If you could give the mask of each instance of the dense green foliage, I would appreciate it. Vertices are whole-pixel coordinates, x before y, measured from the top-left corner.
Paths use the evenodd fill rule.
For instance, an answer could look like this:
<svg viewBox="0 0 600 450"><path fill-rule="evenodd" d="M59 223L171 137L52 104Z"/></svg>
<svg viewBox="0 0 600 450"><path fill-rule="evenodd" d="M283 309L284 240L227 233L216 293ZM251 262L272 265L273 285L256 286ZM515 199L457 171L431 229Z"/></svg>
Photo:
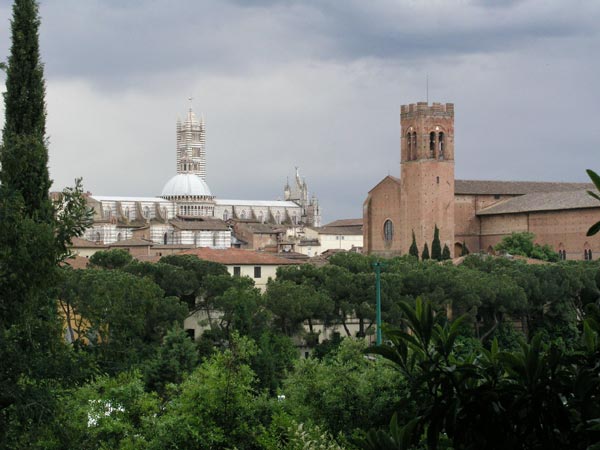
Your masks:
<svg viewBox="0 0 600 450"><path fill-rule="evenodd" d="M89 218L79 180L54 203L49 201L43 73L38 46L38 8L34 0L16 0L13 10L11 54L7 68L6 118L0 160L0 447L44 449L286 449L487 448L598 448L600 415L600 345L599 274L597 262L567 262L533 266L503 258L470 255L461 266L438 262L450 249L439 250L439 229L434 237L432 262L425 242L421 263L413 233L412 256L390 259L381 264L382 313L386 328L387 345L367 350L364 337L373 338L375 313L374 258L353 253L333 255L325 267L308 265L281 267L263 294L249 277L231 277L224 266L189 256L165 256L157 264L140 263L121 251L97 252L86 271L60 265L68 257L68 242L83 231ZM533 235L509 237L499 248L510 253L555 260L550 249L533 245ZM198 316L204 331L194 342L180 324ZM299 360L297 344L312 351L311 358ZM369 351L385 358L365 355Z"/></svg>
<svg viewBox="0 0 600 450"><path fill-rule="evenodd" d="M503 238L502 241L495 246L495 250L513 255L519 255L542 260L555 262L559 260L559 255L548 244L542 245L534 243L535 235L529 232L515 232L510 235Z"/></svg>
<svg viewBox="0 0 600 450"><path fill-rule="evenodd" d="M600 191L600 177L597 173L592 170L588 169L586 172L594 184L597 191ZM590 227L586 235L588 236L592 236L596 234L600 231L600 220ZM600 196L598 192L588 191L588 194L600 202Z"/></svg>
<svg viewBox="0 0 600 450"><path fill-rule="evenodd" d="M584 322L582 340L576 343L576 351L568 352L553 344L544 346L540 335L536 335L529 344L522 341L517 351L503 351L495 340L489 349L480 349L461 356L456 350L456 340L460 332L461 319L451 325L436 316L429 302L422 302L419 298L414 309L403 303L404 324L410 332L397 328L387 330L386 336L391 344L371 349L372 353L380 354L395 364L399 372L411 385L410 396L419 407L412 417L393 417L389 432L371 431L360 443L363 449L399 449L412 448L420 443L431 449L450 447L456 449L587 449L596 448L600 438L600 430L597 425L600 418L600 376L597 370L600 359L600 327L595 313Z"/></svg>

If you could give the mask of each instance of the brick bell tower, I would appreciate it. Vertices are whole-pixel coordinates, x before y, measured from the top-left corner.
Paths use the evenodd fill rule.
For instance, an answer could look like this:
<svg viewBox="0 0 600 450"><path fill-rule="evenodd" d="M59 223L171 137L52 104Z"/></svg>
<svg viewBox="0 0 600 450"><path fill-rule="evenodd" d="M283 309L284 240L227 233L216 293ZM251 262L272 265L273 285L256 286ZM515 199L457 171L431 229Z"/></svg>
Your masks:
<svg viewBox="0 0 600 450"><path fill-rule="evenodd" d="M401 106L401 168L400 231L401 253L406 255L412 242L412 232L414 231L420 254L426 241L430 252L436 223L440 231L440 239L441 247L447 244L452 255L454 250L454 107L453 103L438 103L417 102L419 103Z"/></svg>

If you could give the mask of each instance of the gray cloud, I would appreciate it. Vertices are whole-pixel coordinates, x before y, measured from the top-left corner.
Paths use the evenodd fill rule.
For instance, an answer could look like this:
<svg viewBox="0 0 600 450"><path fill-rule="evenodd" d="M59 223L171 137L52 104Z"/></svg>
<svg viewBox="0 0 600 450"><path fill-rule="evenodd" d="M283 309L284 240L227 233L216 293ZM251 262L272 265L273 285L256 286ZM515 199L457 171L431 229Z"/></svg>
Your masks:
<svg viewBox="0 0 600 450"><path fill-rule="evenodd" d="M592 57L600 43L596 23L600 17L600 6L594 2L524 1L392 1L231 1L227 2L50 0L41 4L42 22L41 42L48 88L48 128L50 136L50 169L58 188L83 175L86 187L97 194L156 195L174 171L175 118L186 113L188 95L194 95L194 109L205 114L207 125L208 183L220 198L280 198L285 178L297 164L322 202L327 220L361 215L364 196L385 174L399 175L399 105L425 99L425 76L429 75L429 101L453 101L456 105L457 178L585 180L584 169L598 164L595 147L600 134L596 122L598 62ZM0 30L0 56L8 54L8 20ZM9 17L8 6L2 4L0 17Z"/></svg>

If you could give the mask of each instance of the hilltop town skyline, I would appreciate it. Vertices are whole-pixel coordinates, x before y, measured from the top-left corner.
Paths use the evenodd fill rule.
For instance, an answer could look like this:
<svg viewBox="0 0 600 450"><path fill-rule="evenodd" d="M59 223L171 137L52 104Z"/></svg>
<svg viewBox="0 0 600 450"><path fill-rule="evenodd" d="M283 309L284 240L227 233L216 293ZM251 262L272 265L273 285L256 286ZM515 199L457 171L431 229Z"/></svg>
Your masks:
<svg viewBox="0 0 600 450"><path fill-rule="evenodd" d="M594 87L597 62L588 56L600 41L595 24L600 15L600 6L585 3L574 9L564 2L511 1L416 4L412 2L360 4L277 2L155 2L150 5L68 1L40 4L42 56L45 65L51 174L57 190L83 175L85 188L98 195L156 195L174 172L175 120L186 113L192 95L194 110L206 118L207 182L220 198L280 198L286 179L297 165L322 203L324 222L345 217L359 217L366 193L387 173L398 177L400 157L399 105L427 100L426 82L429 78L429 101L452 102L456 105L456 178L470 179L586 181L585 168L596 168L598 131L595 125L597 91ZM0 29L0 60L8 54L9 4L0 7L6 25Z"/></svg>

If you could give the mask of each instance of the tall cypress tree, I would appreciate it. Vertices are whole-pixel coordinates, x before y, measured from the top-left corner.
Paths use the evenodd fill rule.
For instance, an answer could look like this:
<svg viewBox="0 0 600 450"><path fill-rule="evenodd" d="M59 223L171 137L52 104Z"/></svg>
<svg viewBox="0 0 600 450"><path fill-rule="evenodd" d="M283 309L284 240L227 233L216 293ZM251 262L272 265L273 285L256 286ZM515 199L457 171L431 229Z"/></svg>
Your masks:
<svg viewBox="0 0 600 450"><path fill-rule="evenodd" d="M462 244L462 249L460 257L461 256L465 256L469 254L470 252L464 240Z"/></svg>
<svg viewBox="0 0 600 450"><path fill-rule="evenodd" d="M409 254L417 258L418 259L419 258L419 254L418 247L416 241L414 230L412 232L412 241L411 245L409 249Z"/></svg>
<svg viewBox="0 0 600 450"><path fill-rule="evenodd" d="M444 244L444 246L442 252L442 260L449 260L451 257L449 248L447 244Z"/></svg>
<svg viewBox="0 0 600 450"><path fill-rule="evenodd" d="M426 244L425 242L423 251L421 257L421 258L423 261L428 260L430 259L430 255L427 242Z"/></svg>
<svg viewBox="0 0 600 450"><path fill-rule="evenodd" d="M71 376L73 369L69 364L70 358L61 335L61 325L57 311L56 295L58 274L58 264L73 236L81 235L89 217L79 181L74 189L66 189L62 205L55 208L49 197L48 151L46 146L43 66L40 60L38 38L40 22L37 3L33 0L15 0L11 25L12 43L8 61L5 99L5 120L0 151L0 417L0 448L30 448L36 435L34 430L37 425L52 419L52 408L56 399L53 388L62 378Z"/></svg>
<svg viewBox="0 0 600 450"><path fill-rule="evenodd" d="M46 115L45 111L43 70L39 50L39 27L40 23L37 3L33 0L15 0L11 24L12 44L8 61L5 99L5 122L2 139L0 181L8 193L22 197L24 212L36 221L49 222L53 220L53 209L48 194L51 183L48 170L48 152L46 147L45 130Z"/></svg>
<svg viewBox="0 0 600 450"><path fill-rule="evenodd" d="M442 250L439 235L439 230L436 224L435 226L434 233L434 237L432 242L431 251L431 259L434 259L439 261L442 260Z"/></svg>

